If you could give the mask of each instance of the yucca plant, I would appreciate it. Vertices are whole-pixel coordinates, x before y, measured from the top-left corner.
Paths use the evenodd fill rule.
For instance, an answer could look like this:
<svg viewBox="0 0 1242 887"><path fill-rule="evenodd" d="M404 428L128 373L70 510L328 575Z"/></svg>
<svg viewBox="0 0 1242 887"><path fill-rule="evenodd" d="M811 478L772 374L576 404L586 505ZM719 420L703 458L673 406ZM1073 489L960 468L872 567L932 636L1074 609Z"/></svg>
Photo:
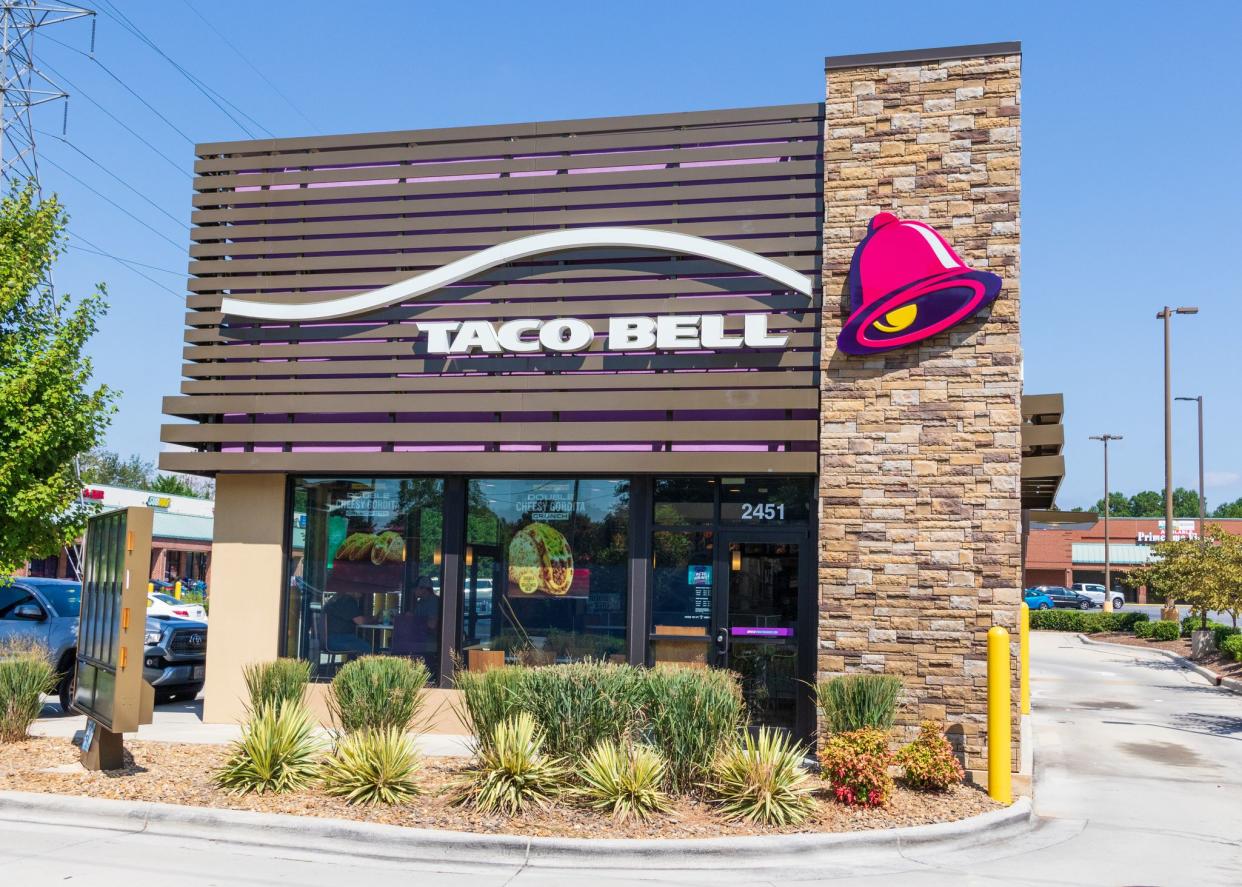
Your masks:
<svg viewBox="0 0 1242 887"><path fill-rule="evenodd" d="M476 750L480 751L489 746L497 726L518 711L518 698L517 689L524 679L525 669L513 667L498 668L483 672L468 672L459 664L454 677L455 686L460 694L459 713L464 715L461 720L470 725L474 735Z"/></svg>
<svg viewBox="0 0 1242 887"><path fill-rule="evenodd" d="M54 692L58 679L56 669L42 648L33 644L15 641L0 645L0 742L15 742L26 738L29 727L38 717L42 709L42 694Z"/></svg>
<svg viewBox="0 0 1242 887"><path fill-rule="evenodd" d="M242 671L248 694L250 712L267 705L279 705L288 702L299 704L304 702L310 675L310 662L303 660L281 658L274 661L244 665Z"/></svg>
<svg viewBox="0 0 1242 887"><path fill-rule="evenodd" d="M422 692L429 678L428 670L422 661L392 656L363 656L344 665L334 678L329 688L328 705L335 724L346 734L366 729L380 730L393 727L405 732L419 720L425 703Z"/></svg>
<svg viewBox="0 0 1242 887"><path fill-rule="evenodd" d="M718 757L708 789L718 801L725 818L778 826L795 825L805 820L816 808L811 794L812 784L800 765L806 750L791 741L787 733L762 727L755 736L748 732Z"/></svg>
<svg viewBox="0 0 1242 887"><path fill-rule="evenodd" d="M532 806L544 806L561 792L566 773L562 762L543 753L543 736L532 717L527 712L520 712L496 725L488 743L480 748L474 765L466 774L455 795L455 802L470 805L483 812L516 815Z"/></svg>
<svg viewBox="0 0 1242 887"><path fill-rule="evenodd" d="M406 733L394 727L379 730L368 729L346 735L323 763L321 776L325 791L330 795L342 797L351 804L403 804L421 791L415 777L421 765L417 750Z"/></svg>
<svg viewBox="0 0 1242 887"><path fill-rule="evenodd" d="M666 761L668 782L673 791L685 791L705 777L723 748L733 741L739 728L745 724L745 709L737 676L722 670L709 670L660 668L645 672L645 721L642 731L644 741L658 750Z"/></svg>
<svg viewBox="0 0 1242 887"><path fill-rule="evenodd" d="M670 799L663 789L666 773L665 762L658 752L647 746L604 741L598 744L584 756L578 774L583 786L577 792L594 809L610 813L615 817L623 820L633 816L643 819L654 813L666 811L670 806Z"/></svg>
<svg viewBox="0 0 1242 887"><path fill-rule="evenodd" d="M815 688L818 705L822 713L825 729L830 733L839 733L871 728L885 730L892 728L902 687L900 679L894 675L878 674L848 674L818 683Z"/></svg>
<svg viewBox="0 0 1242 887"><path fill-rule="evenodd" d="M317 758L321 750L321 744L315 736L315 725L305 707L294 702L281 705L265 705L252 714L250 720L243 725L242 737L233 743L226 761L214 775L216 785L226 791L236 794L295 791L311 785L318 774Z"/></svg>

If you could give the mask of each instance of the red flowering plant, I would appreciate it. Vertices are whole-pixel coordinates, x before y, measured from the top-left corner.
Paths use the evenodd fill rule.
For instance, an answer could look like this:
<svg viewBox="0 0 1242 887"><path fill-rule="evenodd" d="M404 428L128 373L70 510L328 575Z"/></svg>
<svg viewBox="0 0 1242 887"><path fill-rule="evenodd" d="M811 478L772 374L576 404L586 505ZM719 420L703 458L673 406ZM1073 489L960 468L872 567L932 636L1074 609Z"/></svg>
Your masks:
<svg viewBox="0 0 1242 887"><path fill-rule="evenodd" d="M952 747L946 738L940 725L933 721L923 721L918 737L897 752L896 761L904 770L904 780L910 787L924 791L945 791L963 781L964 773L962 766L954 755Z"/></svg>
<svg viewBox="0 0 1242 887"><path fill-rule="evenodd" d="M894 787L894 781L887 771L894 759L888 748L888 733L871 727L831 735L822 745L819 752L822 774L829 784L836 800L850 806L878 807L887 804Z"/></svg>

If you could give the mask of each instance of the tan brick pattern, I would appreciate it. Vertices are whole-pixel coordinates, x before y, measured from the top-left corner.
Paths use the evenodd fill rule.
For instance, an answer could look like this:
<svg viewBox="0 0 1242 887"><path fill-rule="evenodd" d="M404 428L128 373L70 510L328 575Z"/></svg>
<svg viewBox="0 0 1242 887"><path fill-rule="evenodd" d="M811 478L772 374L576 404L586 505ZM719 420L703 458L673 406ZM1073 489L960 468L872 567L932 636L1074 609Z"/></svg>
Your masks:
<svg viewBox="0 0 1242 887"><path fill-rule="evenodd" d="M1021 597L1019 276L1020 56L1008 55L828 71L825 144L824 312L822 378L819 676L857 671L900 674L907 688L900 724L910 734L923 717L945 721L972 774L982 782L986 772L986 632L995 623L1011 629L1016 654L1016 611ZM924 221L938 228L970 266L999 273L1005 286L988 313L907 349L867 358L837 353L835 342L848 310L846 279L851 256L871 217L881 210ZM1014 658L1014 755L1017 764L1017 662Z"/></svg>

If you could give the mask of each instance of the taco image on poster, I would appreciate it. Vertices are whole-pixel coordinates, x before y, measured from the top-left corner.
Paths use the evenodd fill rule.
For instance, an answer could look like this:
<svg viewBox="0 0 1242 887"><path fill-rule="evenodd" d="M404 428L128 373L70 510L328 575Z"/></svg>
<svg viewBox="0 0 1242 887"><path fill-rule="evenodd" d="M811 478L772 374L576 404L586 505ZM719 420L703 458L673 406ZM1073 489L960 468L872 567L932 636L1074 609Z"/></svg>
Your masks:
<svg viewBox="0 0 1242 887"><path fill-rule="evenodd" d="M335 559L340 560L354 561L368 559L378 538L375 534L358 532L351 534L339 545L335 553Z"/></svg>
<svg viewBox="0 0 1242 887"><path fill-rule="evenodd" d="M377 566L386 563L401 563L404 559L404 541L399 533L390 530L379 534L370 551L370 561Z"/></svg>
<svg viewBox="0 0 1242 887"><path fill-rule="evenodd" d="M573 556L567 541L559 531L544 523L534 522L517 532L509 544L509 580L527 595L539 591L558 596L567 594L572 584L574 576Z"/></svg>

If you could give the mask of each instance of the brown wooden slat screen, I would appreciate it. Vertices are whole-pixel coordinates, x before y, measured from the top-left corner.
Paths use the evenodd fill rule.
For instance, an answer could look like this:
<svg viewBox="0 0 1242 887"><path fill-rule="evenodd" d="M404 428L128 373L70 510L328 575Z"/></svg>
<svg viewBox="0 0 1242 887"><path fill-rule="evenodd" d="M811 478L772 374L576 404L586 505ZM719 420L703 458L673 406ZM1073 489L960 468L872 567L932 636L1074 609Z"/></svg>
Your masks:
<svg viewBox="0 0 1242 887"><path fill-rule="evenodd" d="M181 396L166 398L165 413L191 422L164 426L163 439L196 450L163 454L162 467L191 471L425 471L429 472L810 471L816 470L820 293L808 298L766 278L706 259L629 249L582 249L515 262L406 302L330 321L281 323L226 316L219 311L223 297L303 305L395 283L494 245L551 229L602 226L658 228L721 241L765 256L818 281L821 258L823 106L811 104L681 114L199 145L197 151L184 373ZM428 354L416 321L577 317L603 332L609 316L724 313L728 331L740 330L743 313L768 313L770 328L790 336L785 349L631 354L604 352L598 341L583 354L450 357Z"/></svg>

